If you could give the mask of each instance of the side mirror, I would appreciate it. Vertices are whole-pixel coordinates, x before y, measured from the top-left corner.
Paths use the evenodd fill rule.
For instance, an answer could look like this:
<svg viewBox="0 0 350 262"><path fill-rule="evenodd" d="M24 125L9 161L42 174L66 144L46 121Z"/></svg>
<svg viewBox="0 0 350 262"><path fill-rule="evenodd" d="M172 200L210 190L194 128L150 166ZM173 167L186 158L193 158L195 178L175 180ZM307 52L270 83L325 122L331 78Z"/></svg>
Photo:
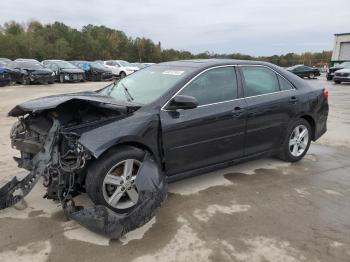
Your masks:
<svg viewBox="0 0 350 262"><path fill-rule="evenodd" d="M167 108L168 110L187 109L192 109L197 107L198 106L198 102L196 98L191 96L179 95L177 95L171 100Z"/></svg>

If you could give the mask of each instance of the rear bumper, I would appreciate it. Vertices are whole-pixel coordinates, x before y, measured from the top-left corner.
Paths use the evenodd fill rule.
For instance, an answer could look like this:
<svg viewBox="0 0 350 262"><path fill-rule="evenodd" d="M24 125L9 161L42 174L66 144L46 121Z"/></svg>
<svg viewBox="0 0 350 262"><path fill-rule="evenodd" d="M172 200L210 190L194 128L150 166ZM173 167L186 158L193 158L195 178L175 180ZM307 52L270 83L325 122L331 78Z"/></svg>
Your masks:
<svg viewBox="0 0 350 262"><path fill-rule="evenodd" d="M327 122L329 110L329 105L327 101L326 103L322 104L321 108L320 108L318 116L315 120L315 126L314 141L318 140L327 130Z"/></svg>

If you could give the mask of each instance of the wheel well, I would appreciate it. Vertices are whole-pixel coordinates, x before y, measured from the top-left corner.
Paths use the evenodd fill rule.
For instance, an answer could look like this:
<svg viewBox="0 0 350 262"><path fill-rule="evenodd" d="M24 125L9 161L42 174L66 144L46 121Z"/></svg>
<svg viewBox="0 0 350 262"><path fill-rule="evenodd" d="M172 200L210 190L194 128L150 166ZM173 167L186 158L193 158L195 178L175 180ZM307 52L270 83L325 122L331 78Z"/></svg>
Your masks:
<svg viewBox="0 0 350 262"><path fill-rule="evenodd" d="M125 143L121 143L114 145L109 149L114 148L122 146L132 146L142 150L147 151L151 154L154 155L151 149L145 145L141 143L137 142L123 142Z"/></svg>
<svg viewBox="0 0 350 262"><path fill-rule="evenodd" d="M315 138L315 130L316 128L314 119L311 116L307 115L303 115L305 116L301 116L301 118L306 120L310 125L311 129L312 140L316 139Z"/></svg>
<svg viewBox="0 0 350 262"><path fill-rule="evenodd" d="M112 146L105 151L98 157L94 157L90 160L88 162L84 170L80 175L81 175L81 181L85 181L86 173L86 169L88 169L91 164L99 159L103 156L108 152L119 147L124 146L131 146L149 153L157 160L158 160L158 158L150 148L145 145L141 143L135 142L124 142L122 143L116 144Z"/></svg>

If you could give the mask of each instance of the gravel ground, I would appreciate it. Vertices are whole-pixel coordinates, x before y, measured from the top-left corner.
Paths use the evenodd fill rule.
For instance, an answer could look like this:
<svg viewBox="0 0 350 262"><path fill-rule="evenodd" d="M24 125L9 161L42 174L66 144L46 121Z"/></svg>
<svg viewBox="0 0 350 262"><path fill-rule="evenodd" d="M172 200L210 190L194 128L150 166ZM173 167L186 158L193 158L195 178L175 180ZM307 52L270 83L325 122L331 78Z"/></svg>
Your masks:
<svg viewBox="0 0 350 262"><path fill-rule="evenodd" d="M330 110L328 132L316 143L312 144L309 152L303 160L294 164L288 164L272 158L267 158L245 163L197 177L181 181L170 185L168 199L152 220L141 228L129 233L120 240L110 240L92 233L73 222L65 219L59 206L53 202L42 199L44 189L39 184L26 199L26 208L22 210L11 208L0 212L0 261L106 261L110 260L127 261L285 261L350 261L350 98L350 84L335 85L322 77L317 80L308 80L311 84L325 86L330 92ZM11 157L17 153L10 148L8 132L15 119L6 117L6 113L16 104L33 98L60 93L98 89L107 83L85 83L81 84L57 84L49 86L13 86L0 89L0 179L2 183L20 172Z"/></svg>

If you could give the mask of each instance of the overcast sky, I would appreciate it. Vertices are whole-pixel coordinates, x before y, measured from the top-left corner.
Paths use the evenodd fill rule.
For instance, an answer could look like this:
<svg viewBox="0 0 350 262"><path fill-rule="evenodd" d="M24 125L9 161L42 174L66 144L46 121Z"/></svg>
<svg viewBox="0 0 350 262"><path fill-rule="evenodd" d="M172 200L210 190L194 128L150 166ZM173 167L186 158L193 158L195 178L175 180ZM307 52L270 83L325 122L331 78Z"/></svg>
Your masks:
<svg viewBox="0 0 350 262"><path fill-rule="evenodd" d="M144 36L150 38L155 42L161 41L163 48L172 48L191 51L195 53L206 51L221 53L241 53L253 55L269 55L296 52L329 50L333 48L334 33L350 32L350 0L184 0L123 0L61 0L57 1L41 0L30 1L18 0L2 1L0 9L0 23L12 20L20 22L26 22L31 19L35 19L44 23L59 21L71 26L78 28L88 24L103 25L124 31L128 36Z"/></svg>

